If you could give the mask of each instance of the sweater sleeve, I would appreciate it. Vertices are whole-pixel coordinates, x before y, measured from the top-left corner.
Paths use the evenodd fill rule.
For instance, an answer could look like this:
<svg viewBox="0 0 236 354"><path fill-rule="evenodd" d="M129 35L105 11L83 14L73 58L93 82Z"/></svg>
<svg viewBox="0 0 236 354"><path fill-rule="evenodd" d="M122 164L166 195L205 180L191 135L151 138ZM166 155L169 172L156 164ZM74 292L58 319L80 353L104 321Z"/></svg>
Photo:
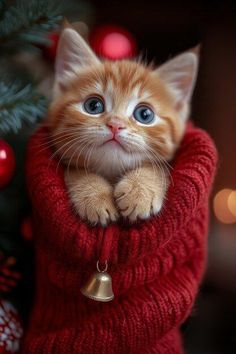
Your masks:
<svg viewBox="0 0 236 354"><path fill-rule="evenodd" d="M169 220L168 227L168 232L173 235L184 223L186 224L192 217L196 211L203 206L207 202L215 174L217 158L217 154L215 146L213 142L207 133L200 129L190 127L187 131L183 141L173 164L173 169L171 175L172 178L167 197L164 218L160 218L160 222L164 227L162 219Z"/></svg>

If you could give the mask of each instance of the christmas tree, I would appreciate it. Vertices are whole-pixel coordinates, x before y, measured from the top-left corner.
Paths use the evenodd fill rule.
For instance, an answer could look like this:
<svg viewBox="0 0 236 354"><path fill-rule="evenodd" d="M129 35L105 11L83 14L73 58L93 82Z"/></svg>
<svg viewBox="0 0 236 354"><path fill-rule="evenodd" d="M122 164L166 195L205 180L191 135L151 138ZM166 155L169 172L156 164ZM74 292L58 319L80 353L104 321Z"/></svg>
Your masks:
<svg viewBox="0 0 236 354"><path fill-rule="evenodd" d="M53 74L53 61L56 51L56 45L60 29L65 18L71 21L78 20L88 22L91 17L91 8L87 2L47 0L22 0L8 1L0 0L0 319L0 353L17 351L19 346L19 339L22 334L21 322L18 317L27 319L27 311L33 290L31 278L32 270L32 247L30 241L32 234L30 219L30 208L27 197L24 176L24 163L28 140L31 133L46 114L49 98L49 89L45 91L45 83ZM11 321L14 331L8 326Z"/></svg>

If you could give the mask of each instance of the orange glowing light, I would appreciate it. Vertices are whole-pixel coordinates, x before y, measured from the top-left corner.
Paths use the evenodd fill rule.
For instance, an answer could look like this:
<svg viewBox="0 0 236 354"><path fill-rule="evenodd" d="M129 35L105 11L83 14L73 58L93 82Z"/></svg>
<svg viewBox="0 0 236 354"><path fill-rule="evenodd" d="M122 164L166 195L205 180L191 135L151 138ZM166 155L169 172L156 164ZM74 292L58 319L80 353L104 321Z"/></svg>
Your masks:
<svg viewBox="0 0 236 354"><path fill-rule="evenodd" d="M236 197L235 192L230 189L223 189L216 194L213 201L213 206L214 212L218 220L224 223L228 224L236 222ZM235 214L231 211L234 210Z"/></svg>
<svg viewBox="0 0 236 354"><path fill-rule="evenodd" d="M235 217L236 219L236 191L232 191L229 196L228 199L228 207L230 211Z"/></svg>

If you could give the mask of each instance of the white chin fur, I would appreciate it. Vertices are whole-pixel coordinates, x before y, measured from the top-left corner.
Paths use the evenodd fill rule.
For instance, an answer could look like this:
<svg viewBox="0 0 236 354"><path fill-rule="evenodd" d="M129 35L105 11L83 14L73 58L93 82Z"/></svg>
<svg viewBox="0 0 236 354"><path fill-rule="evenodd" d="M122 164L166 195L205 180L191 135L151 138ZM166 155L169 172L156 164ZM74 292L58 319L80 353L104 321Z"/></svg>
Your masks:
<svg viewBox="0 0 236 354"><path fill-rule="evenodd" d="M139 162L143 159L140 153L129 153L124 151L121 146L112 143L108 143L103 146L98 147L93 152L90 158L88 166L92 168L102 175L107 178L112 177L119 176L125 170L131 169L137 166Z"/></svg>

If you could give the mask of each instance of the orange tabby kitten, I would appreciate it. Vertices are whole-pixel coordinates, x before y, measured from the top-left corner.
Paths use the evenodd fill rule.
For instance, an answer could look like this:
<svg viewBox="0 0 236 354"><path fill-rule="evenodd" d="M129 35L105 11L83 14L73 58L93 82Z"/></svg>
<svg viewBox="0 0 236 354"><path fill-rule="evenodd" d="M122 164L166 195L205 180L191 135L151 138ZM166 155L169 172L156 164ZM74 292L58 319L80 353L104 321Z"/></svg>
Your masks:
<svg viewBox="0 0 236 354"><path fill-rule="evenodd" d="M189 104L195 81L197 69L197 56L192 53L185 53L174 58L155 70L138 62L126 60L116 61L100 61L78 33L72 29L68 28L62 32L57 53L54 97L50 108L48 120L52 142L60 158L67 167L65 171L65 181L73 206L79 215L91 223L105 225L121 216L130 220L145 219L159 212L162 207L168 185L168 174L165 165L173 156L179 145L184 132L189 109Z"/></svg>

